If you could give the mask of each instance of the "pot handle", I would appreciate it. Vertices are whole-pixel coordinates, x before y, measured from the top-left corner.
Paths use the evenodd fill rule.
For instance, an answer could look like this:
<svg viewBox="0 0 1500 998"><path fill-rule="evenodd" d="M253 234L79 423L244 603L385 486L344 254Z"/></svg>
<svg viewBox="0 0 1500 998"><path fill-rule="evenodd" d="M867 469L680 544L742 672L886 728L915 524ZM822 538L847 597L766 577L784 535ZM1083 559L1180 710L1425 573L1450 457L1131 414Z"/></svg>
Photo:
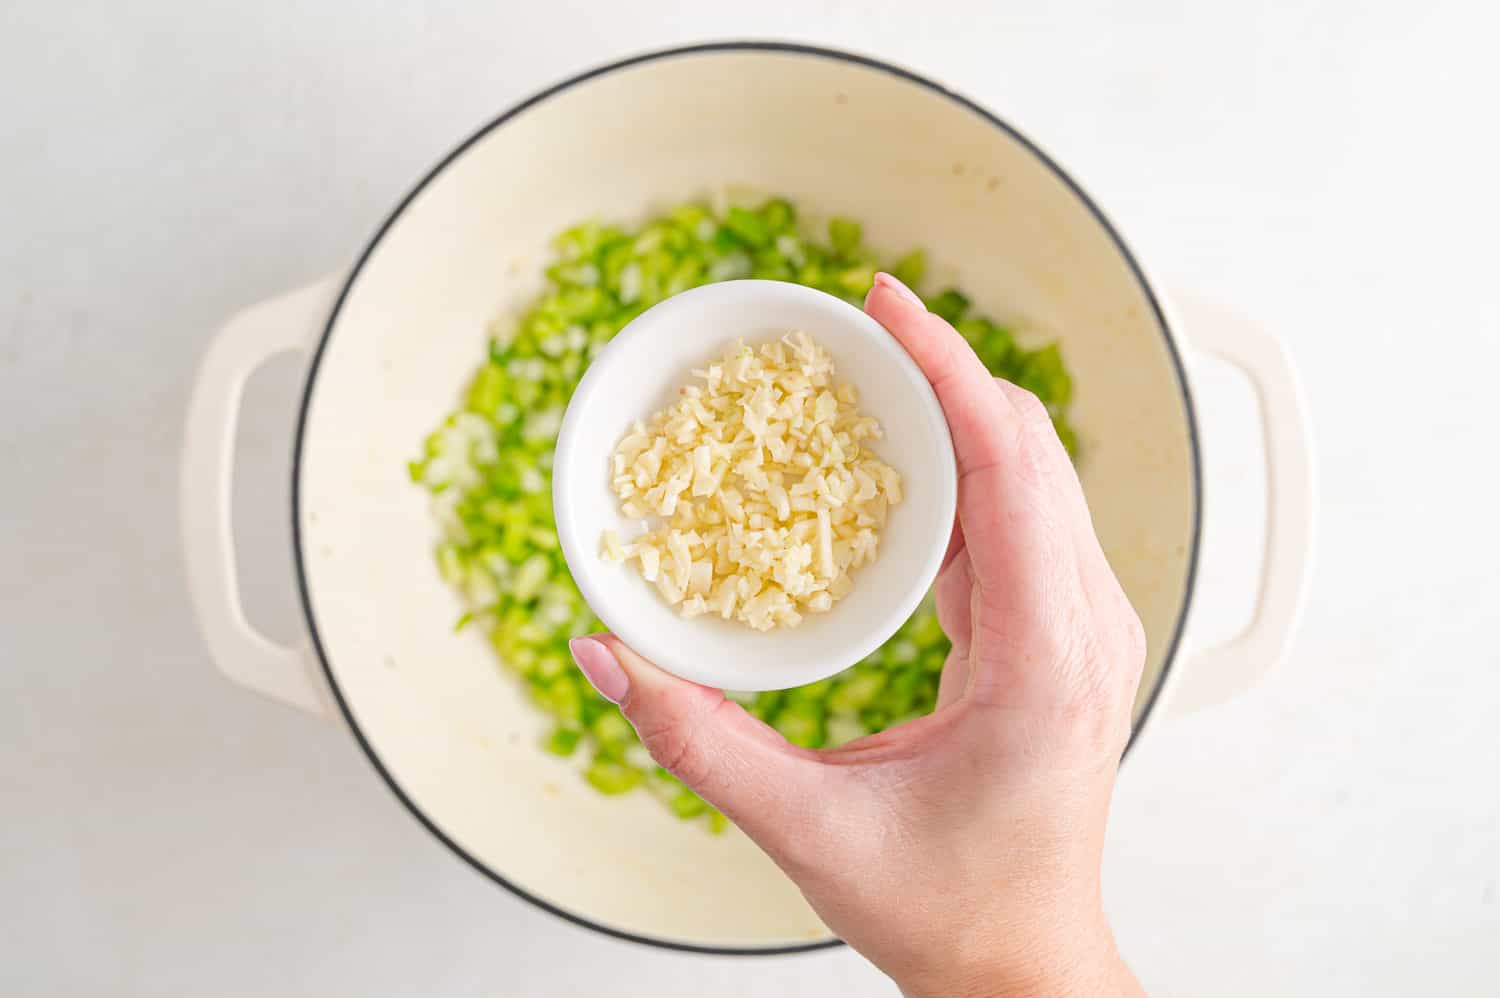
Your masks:
<svg viewBox="0 0 1500 998"><path fill-rule="evenodd" d="M1301 612L1311 573L1316 509L1315 467L1304 399L1296 373L1280 342L1271 333L1232 310L1193 295L1173 295L1172 304L1190 346L1226 361L1247 375L1256 395L1266 460L1266 550L1253 614L1244 632L1220 646L1191 652L1165 706L1167 716L1180 716L1221 703L1251 688L1277 666L1285 654Z"/></svg>
<svg viewBox="0 0 1500 998"><path fill-rule="evenodd" d="M312 284L248 308L232 316L217 333L200 364L190 398L180 466L181 531L190 596L214 663L233 682L327 720L337 715L307 638L290 647L277 644L253 628L244 613L240 597L231 515L235 436L244 386L250 375L272 357L288 351L307 352L312 348L342 284L342 275L331 275Z"/></svg>

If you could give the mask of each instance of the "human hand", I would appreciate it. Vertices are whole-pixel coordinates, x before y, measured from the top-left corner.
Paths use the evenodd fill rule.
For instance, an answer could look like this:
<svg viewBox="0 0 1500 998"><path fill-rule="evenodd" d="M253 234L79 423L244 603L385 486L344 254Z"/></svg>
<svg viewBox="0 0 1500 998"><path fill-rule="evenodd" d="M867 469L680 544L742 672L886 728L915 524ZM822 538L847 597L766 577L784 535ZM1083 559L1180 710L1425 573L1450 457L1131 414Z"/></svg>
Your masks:
<svg viewBox="0 0 1500 998"><path fill-rule="evenodd" d="M894 278L881 274L866 301L866 310L900 341L931 381L950 425L959 471L958 517L935 589L939 618L954 646L943 670L935 713L827 751L799 749L723 694L661 672L610 635L576 639L571 647L581 669L603 695L618 703L656 761L735 822L793 879L826 925L913 995L1127 995L1141 992L1116 950L1100 901L1100 868L1103 834L1118 762L1129 734L1133 699L1144 658L1144 632L1100 549L1077 477L1041 403L1031 393L992 378L961 336Z"/></svg>

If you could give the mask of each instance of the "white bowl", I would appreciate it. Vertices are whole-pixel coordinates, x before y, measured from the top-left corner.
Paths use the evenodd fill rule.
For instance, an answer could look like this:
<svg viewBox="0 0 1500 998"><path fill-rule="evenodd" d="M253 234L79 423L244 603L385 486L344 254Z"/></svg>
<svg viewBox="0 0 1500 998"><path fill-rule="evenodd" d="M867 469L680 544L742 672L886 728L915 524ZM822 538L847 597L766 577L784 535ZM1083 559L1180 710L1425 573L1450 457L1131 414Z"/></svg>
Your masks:
<svg viewBox="0 0 1500 998"><path fill-rule="evenodd" d="M910 356L881 325L854 306L821 291L779 281L741 280L692 289L653 306L626 326L591 364L568 406L554 456L553 495L558 534L570 571L591 608L626 643L664 669L704 685L746 691L782 689L824 679L861 660L894 634L920 603L935 578L954 521L957 472L947 425L933 389ZM886 434L873 448L903 476L904 500L892 508L876 561L854 572L854 590L826 614L808 614L799 626L760 632L713 615L682 618L631 565L606 562L600 556L600 537L606 528L627 539L639 531L639 522L625 518L609 485L609 457L633 421L646 419L675 400L693 370L723 355L738 340L757 345L795 330L805 331L832 354L838 379L855 385L861 411L877 419Z"/></svg>

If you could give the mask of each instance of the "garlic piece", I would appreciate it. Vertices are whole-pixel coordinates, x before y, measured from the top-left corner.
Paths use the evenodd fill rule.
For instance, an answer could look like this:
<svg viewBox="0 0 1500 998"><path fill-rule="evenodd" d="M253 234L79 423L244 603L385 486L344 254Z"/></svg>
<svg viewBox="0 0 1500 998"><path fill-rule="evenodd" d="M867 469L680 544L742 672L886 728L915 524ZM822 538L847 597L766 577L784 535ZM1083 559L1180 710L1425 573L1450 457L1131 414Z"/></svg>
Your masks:
<svg viewBox="0 0 1500 998"><path fill-rule="evenodd" d="M763 631L798 625L806 612L827 613L855 585L850 573L874 560L889 507L902 501L901 476L860 443L883 436L877 421L857 411L858 394L852 386L835 382L831 356L804 332L795 332L757 348L739 344L725 357L691 373L702 383L684 387L677 402L645 423L634 423L611 456L609 480L627 518L651 521L636 540L623 544L613 531L605 531L600 550L605 559L630 563L687 617L711 613Z"/></svg>

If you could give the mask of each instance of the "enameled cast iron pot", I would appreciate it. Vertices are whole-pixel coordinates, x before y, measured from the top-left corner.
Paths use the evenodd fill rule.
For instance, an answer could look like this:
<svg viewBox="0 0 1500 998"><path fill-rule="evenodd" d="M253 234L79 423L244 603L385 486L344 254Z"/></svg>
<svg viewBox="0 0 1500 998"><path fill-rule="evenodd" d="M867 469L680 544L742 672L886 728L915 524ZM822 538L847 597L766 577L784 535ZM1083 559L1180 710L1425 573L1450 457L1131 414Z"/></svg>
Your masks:
<svg viewBox="0 0 1500 998"><path fill-rule="evenodd" d="M487 323L535 294L551 234L582 217L628 218L730 185L787 195L807 212L860 218L872 246L928 249L931 274L969 290L982 310L1039 339L1059 338L1076 384L1072 415L1082 443L1081 474L1106 551L1146 627L1150 650L1136 710L1137 736L1148 718L1221 699L1241 689L1279 658L1301 603L1312 524L1312 469L1295 377L1274 340L1228 311L1166 299L1099 209L1053 160L992 113L922 77L863 57L794 45L732 42L653 53L578 75L503 113L443 159L389 215L352 268L233 317L207 352L191 404L182 465L183 534L192 593L214 659L233 680L330 719L342 718L392 790L430 831L484 875L548 910L607 933L661 945L717 952L780 952L834 944L794 887L745 839L678 822L646 794L604 799L536 743L546 725L474 630L454 634L457 599L436 574L427 496L407 480L405 462L453 404L484 350ZM1179 645L1194 586L1204 504L1195 400L1187 374L1194 351L1217 354L1242 367L1259 394L1269 473L1267 541L1257 608L1248 630L1229 646L1186 655ZM228 498L241 387L254 368L283 350L311 354L297 437L290 509L309 640L295 649L273 645L248 626L238 600Z"/></svg>

